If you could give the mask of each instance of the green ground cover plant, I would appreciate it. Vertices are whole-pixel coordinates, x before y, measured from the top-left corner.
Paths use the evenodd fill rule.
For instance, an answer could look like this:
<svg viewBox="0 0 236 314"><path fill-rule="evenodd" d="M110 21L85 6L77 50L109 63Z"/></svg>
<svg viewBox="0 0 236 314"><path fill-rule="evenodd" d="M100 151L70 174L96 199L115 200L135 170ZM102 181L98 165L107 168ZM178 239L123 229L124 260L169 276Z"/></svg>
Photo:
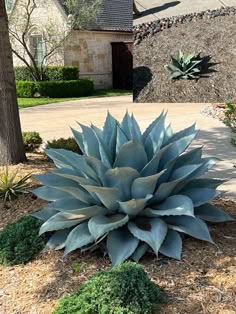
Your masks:
<svg viewBox="0 0 236 314"><path fill-rule="evenodd" d="M58 306L53 313L54 314L108 314L157 314L159 305L162 303L167 302L166 296L162 290L150 280L142 267L134 263L126 262L112 269L113 270L99 272L86 283L82 285L79 291L65 297L60 301Z"/></svg>
<svg viewBox="0 0 236 314"><path fill-rule="evenodd" d="M229 127L231 132L231 142L233 146L236 146L236 104L226 104L226 108L225 109L223 121L225 124L225 125Z"/></svg>
<svg viewBox="0 0 236 314"><path fill-rule="evenodd" d="M7 266L26 263L34 258L35 255L44 247L45 243L45 235L39 237L38 233L42 222L31 216L25 216L16 221L17 222L10 223L2 230L0 232L0 264Z"/></svg>
<svg viewBox="0 0 236 314"><path fill-rule="evenodd" d="M29 152L35 151L35 150L39 148L43 141L38 132L22 132L23 141L25 148L26 151Z"/></svg>
<svg viewBox="0 0 236 314"><path fill-rule="evenodd" d="M208 227L206 222L223 222L233 220L228 214L210 203L215 198L221 194L216 188L221 184L222 180L201 177L216 164L218 158L202 158L202 147L186 151L198 132L195 128L195 124L177 133L173 132L171 126L165 124L166 114L164 112L148 126L146 130L142 133L136 120L133 115L126 114L120 123L108 113L103 130L93 125L89 127L80 124L82 131L72 130L75 138L84 156L62 149L46 150L47 155L53 160L57 168L49 173L35 176L44 186L32 191L35 195L49 202L48 206L33 215L44 222L40 229L40 234L54 232L45 247L53 249L65 249L65 255L77 249L84 251L91 248L99 248L101 243L104 245L114 267L129 258L138 261L149 250L158 256L159 253L172 258L180 259L182 250L182 234L186 234L195 238L213 243Z"/></svg>
<svg viewBox="0 0 236 314"><path fill-rule="evenodd" d="M46 146L47 149L64 149L75 152L75 153L82 154L82 153L76 141L73 137L68 137L70 138L62 138L56 139L49 141L47 141Z"/></svg>

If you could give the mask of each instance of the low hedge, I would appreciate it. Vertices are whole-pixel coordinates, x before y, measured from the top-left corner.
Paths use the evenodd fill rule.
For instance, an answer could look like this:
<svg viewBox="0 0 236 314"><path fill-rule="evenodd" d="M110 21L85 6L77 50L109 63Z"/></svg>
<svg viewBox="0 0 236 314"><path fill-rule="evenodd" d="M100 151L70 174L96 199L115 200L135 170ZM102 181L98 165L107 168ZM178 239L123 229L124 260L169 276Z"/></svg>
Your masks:
<svg viewBox="0 0 236 314"><path fill-rule="evenodd" d="M37 91L37 87L35 82L29 81L19 81L16 83L17 95L18 97L25 98L33 98Z"/></svg>
<svg viewBox="0 0 236 314"><path fill-rule="evenodd" d="M45 81L61 81L74 80L78 80L79 78L79 68L75 66L49 66L46 71L45 75L43 79ZM14 68L15 72L15 77L16 81L34 81L34 80L28 68L29 67L22 66L20 67L16 67Z"/></svg>
<svg viewBox="0 0 236 314"><path fill-rule="evenodd" d="M30 98L34 97L36 93L43 97L57 98L74 97L78 97L89 96L93 94L94 89L94 85L92 80L88 79L79 79L81 80L63 81L46 81L36 82L24 81L26 82L20 81L16 82L17 96L21 98Z"/></svg>

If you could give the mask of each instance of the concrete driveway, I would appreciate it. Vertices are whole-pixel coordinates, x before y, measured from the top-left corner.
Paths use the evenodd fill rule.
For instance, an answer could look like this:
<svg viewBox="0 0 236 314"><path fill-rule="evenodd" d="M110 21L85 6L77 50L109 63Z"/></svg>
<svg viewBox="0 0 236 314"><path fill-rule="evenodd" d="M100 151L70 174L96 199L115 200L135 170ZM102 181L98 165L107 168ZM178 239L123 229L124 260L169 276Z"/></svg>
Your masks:
<svg viewBox="0 0 236 314"><path fill-rule="evenodd" d="M23 131L38 131L45 141L49 139L72 136L69 126L78 128L76 121L87 125L91 123L102 127L108 109L119 121L125 113L126 109L134 113L143 130L164 109L168 111L168 119L172 124L173 129L177 131L186 127L197 121L197 127L201 129L192 147L204 145L204 150L205 156L214 156L222 159L210 174L210 176L229 180L222 187L223 191L227 191L226 196L236 199L236 170L233 166L236 162L236 149L231 146L229 142L230 135L228 129L218 120L204 116L200 112L204 104L185 103L183 104L166 104L132 103L132 96L123 96L119 97L115 97L91 99L81 100L40 106L32 108L20 109L20 115Z"/></svg>
<svg viewBox="0 0 236 314"><path fill-rule="evenodd" d="M159 18L168 17L190 13L203 11L211 9L215 9L219 8L223 6L236 6L236 0L169 0L165 1L161 0L135 0L138 8L142 14L140 17L134 19L134 25L135 25L155 20Z"/></svg>

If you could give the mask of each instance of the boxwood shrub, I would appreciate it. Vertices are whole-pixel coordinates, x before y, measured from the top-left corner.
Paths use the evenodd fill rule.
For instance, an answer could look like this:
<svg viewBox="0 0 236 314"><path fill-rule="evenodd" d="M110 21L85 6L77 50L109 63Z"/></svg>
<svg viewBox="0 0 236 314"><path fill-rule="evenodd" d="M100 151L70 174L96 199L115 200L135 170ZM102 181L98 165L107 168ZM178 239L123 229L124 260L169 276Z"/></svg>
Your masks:
<svg viewBox="0 0 236 314"><path fill-rule="evenodd" d="M71 97L75 97L88 96L92 94L94 90L94 86L92 80L88 79L79 79L81 80L65 81L51 81L37 82L37 90L40 95L40 96L45 97L56 98Z"/></svg>
<svg viewBox="0 0 236 314"><path fill-rule="evenodd" d="M94 89L94 85L92 80L88 79L79 79L81 80L65 81L42 81L40 82L20 81L16 83L17 91L17 96L24 98L33 98L36 93L43 97L57 98L72 97L78 97L89 96L93 94Z"/></svg>
<svg viewBox="0 0 236 314"><path fill-rule="evenodd" d="M75 66L49 66L46 71L45 75L43 79L45 81L57 81L74 80L78 80L79 78L79 68ZM27 66L22 66L20 67L15 67L15 77L16 81L34 81L34 80Z"/></svg>
<svg viewBox="0 0 236 314"><path fill-rule="evenodd" d="M35 82L31 81L17 81L16 84L17 93L17 97L26 98L33 98L37 91L37 87Z"/></svg>
<svg viewBox="0 0 236 314"><path fill-rule="evenodd" d="M149 279L142 266L131 262L126 262L108 271L104 271L100 272L93 277L86 283L82 285L79 291L63 298L59 303L58 307L54 310L53 314L127 314L148 314L157 313L159 304L167 301L166 297L163 291Z"/></svg>
<svg viewBox="0 0 236 314"><path fill-rule="evenodd" d="M39 230L42 222L35 218L30 216L25 216L16 221L17 222L10 223L2 230L0 232L0 263L6 266L19 264L23 264L33 259L34 256L45 246L46 238L44 235L39 237Z"/></svg>

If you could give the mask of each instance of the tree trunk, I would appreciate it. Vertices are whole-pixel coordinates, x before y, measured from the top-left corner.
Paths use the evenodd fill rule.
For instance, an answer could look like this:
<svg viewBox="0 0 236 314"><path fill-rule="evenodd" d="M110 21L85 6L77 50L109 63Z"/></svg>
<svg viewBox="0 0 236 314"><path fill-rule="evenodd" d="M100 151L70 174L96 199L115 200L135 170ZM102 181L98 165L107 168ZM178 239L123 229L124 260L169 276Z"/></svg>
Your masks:
<svg viewBox="0 0 236 314"><path fill-rule="evenodd" d="M136 0L133 0L133 12L138 16L142 15L141 14L137 8L135 1Z"/></svg>
<svg viewBox="0 0 236 314"><path fill-rule="evenodd" d="M8 30L8 21L5 6L5 0L0 0L0 165L15 164L26 160L24 147L22 138L19 114L16 92L15 78L14 74L12 54Z"/></svg>

